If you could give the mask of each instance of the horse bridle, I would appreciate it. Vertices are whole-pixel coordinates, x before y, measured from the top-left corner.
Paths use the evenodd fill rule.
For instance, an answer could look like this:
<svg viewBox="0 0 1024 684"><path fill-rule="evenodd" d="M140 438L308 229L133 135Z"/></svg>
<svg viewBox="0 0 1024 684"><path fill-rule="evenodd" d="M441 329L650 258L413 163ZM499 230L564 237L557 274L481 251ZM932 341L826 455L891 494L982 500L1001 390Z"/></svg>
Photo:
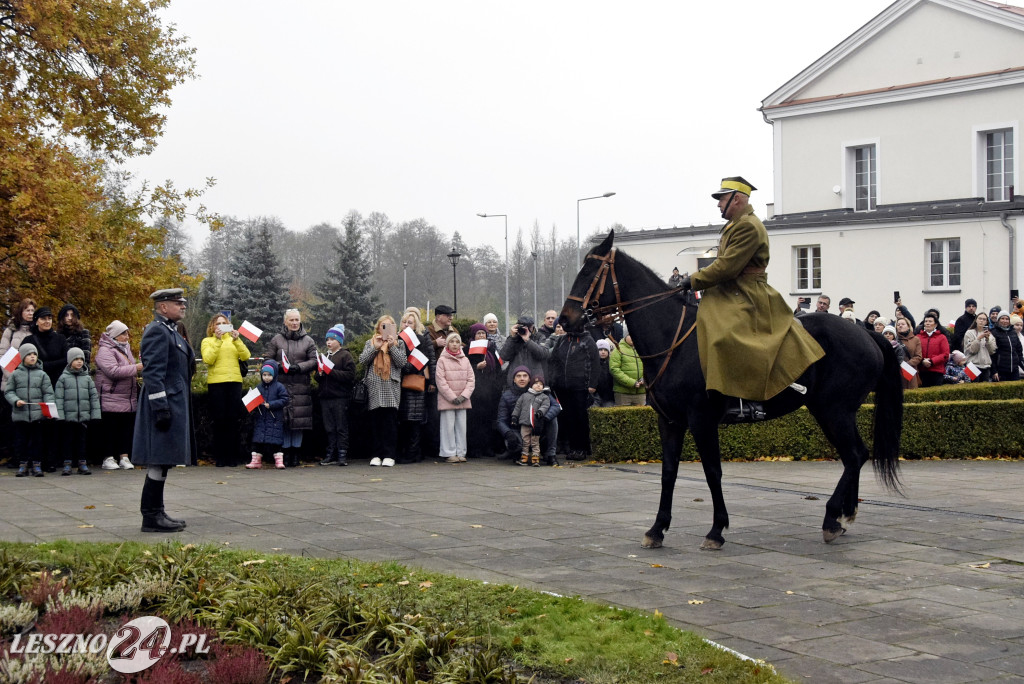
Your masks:
<svg viewBox="0 0 1024 684"><path fill-rule="evenodd" d="M606 255L587 254L586 258L601 262L584 297L569 295L566 299L580 302L583 314L589 324L605 331L606 338L617 344L608 331L612 323L616 321L623 322L626 314L632 313L670 298L686 289L682 286L631 300L622 301L615 269L615 256L618 248L612 247ZM697 325L695 321L686 332L680 337L684 323L688 304L684 304L673 340L672 345L664 351L650 355L637 355L641 359L653 359L662 356L666 356L654 379L646 386L649 392L666 369L674 351L691 335ZM610 277L616 304L590 308L591 301L599 303Z"/></svg>

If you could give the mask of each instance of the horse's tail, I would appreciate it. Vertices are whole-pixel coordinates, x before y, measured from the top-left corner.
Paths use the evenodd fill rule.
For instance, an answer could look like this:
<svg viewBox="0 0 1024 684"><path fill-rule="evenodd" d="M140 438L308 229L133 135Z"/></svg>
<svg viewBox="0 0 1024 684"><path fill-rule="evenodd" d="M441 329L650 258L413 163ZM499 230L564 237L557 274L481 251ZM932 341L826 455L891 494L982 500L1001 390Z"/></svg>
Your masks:
<svg viewBox="0 0 1024 684"><path fill-rule="evenodd" d="M873 466L877 477L891 492L902 493L902 489L899 474L899 454L903 415L903 389L899 364L889 341L878 333L870 332L872 338L882 351L883 359L883 367L875 387L874 431L873 444Z"/></svg>

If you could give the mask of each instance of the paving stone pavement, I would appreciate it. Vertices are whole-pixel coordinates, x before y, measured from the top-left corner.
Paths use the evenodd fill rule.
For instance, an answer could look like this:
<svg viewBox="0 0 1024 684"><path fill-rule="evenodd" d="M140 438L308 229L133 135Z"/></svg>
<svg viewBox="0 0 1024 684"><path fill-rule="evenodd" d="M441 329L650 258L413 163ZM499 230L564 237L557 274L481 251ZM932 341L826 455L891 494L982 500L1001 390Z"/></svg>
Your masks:
<svg viewBox="0 0 1024 684"><path fill-rule="evenodd" d="M887 494L865 467L858 520L834 545L821 542L823 507L841 472L832 462L726 463L724 489L732 524L721 552L697 550L710 525L711 507L700 464L683 464L676 488L674 522L662 549L641 549L639 541L656 513L660 484L659 464L523 468L488 458L459 465L431 462L385 469L358 462L347 468L310 466L285 471L206 468L174 469L167 482L167 510L190 523L175 539L313 556L389 560L469 578L520 585L664 614L671 622L751 657L764 659L794 681L946 683L1024 681L1024 462L978 461L903 462L907 498ZM15 479L11 470L0 471L0 539L33 542L59 539L160 542L165 536L140 533L138 505L144 471L97 471L95 475Z"/></svg>

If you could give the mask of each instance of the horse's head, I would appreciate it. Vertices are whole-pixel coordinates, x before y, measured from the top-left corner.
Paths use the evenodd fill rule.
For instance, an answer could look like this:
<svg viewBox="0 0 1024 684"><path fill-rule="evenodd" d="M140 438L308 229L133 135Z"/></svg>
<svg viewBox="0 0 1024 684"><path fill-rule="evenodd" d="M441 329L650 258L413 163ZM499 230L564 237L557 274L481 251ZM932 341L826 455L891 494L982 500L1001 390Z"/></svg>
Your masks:
<svg viewBox="0 0 1024 684"><path fill-rule="evenodd" d="M606 239L600 244L589 251L564 303L558 322L567 332L581 332L588 323L593 324L603 323L601 313L595 313L598 309L615 306L614 285L611 281L609 260L614 258L614 231L610 231Z"/></svg>

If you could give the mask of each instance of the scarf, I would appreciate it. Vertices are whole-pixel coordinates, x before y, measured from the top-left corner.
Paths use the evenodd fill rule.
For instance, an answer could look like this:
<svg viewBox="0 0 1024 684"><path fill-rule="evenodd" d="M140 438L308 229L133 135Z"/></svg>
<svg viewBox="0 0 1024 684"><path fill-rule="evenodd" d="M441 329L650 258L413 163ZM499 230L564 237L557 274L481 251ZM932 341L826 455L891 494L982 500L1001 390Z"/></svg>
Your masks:
<svg viewBox="0 0 1024 684"><path fill-rule="evenodd" d="M445 350L447 353L456 358L459 358L463 356L463 353L461 348L457 349L454 353L449 349L446 346Z"/></svg>
<svg viewBox="0 0 1024 684"><path fill-rule="evenodd" d="M391 363L388 344L383 344L374 358L373 364L374 372L384 381L390 380L391 374Z"/></svg>

